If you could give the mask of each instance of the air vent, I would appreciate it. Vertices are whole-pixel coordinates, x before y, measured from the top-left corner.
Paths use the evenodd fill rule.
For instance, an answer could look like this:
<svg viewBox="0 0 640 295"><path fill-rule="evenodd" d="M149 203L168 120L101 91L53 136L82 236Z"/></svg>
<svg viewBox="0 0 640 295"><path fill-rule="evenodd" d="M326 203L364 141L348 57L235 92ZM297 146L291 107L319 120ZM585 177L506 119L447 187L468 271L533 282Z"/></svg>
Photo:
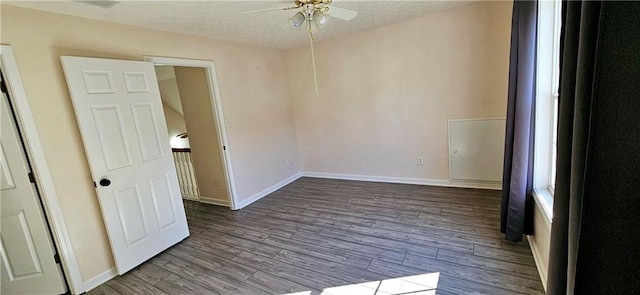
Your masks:
<svg viewBox="0 0 640 295"><path fill-rule="evenodd" d="M120 3L120 1L100 0L74 0L74 2L82 3L107 9L112 7Z"/></svg>

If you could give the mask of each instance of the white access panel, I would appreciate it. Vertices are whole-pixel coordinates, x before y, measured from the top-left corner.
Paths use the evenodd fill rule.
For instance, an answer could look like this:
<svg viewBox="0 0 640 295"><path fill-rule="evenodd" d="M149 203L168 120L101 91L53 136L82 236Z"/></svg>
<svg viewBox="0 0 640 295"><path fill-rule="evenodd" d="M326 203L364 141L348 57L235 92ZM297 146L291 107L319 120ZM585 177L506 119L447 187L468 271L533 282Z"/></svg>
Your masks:
<svg viewBox="0 0 640 295"><path fill-rule="evenodd" d="M450 179L454 181L470 181L493 182L502 182L502 177L505 137L505 118L479 118L475 119L453 119L449 120L449 149Z"/></svg>

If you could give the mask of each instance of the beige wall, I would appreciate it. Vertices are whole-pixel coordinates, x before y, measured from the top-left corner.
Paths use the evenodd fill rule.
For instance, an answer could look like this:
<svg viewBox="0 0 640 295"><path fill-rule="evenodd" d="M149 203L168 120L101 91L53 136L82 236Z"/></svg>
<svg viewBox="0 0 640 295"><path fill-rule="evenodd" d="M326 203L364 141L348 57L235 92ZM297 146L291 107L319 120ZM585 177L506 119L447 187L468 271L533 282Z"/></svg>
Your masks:
<svg viewBox="0 0 640 295"><path fill-rule="evenodd" d="M445 180L449 178L447 119L483 117L505 117L506 108L511 11L511 2L482 2L444 11L399 23L316 43L315 52L317 65L320 99L315 100L309 46L292 49L287 52L288 72L298 140L304 171ZM424 157L424 166L416 166L417 156Z"/></svg>
<svg viewBox="0 0 640 295"><path fill-rule="evenodd" d="M215 60L225 115L232 125L228 130L230 151L240 200L244 200L300 171L286 70L286 59L283 51L237 44L110 23L13 7L1 4L1 43L12 46L50 169L82 277L86 282L114 266L95 192L60 62L60 55L69 55L121 59L142 60L142 55L150 55ZM291 158L292 164L287 166L284 158Z"/></svg>
<svg viewBox="0 0 640 295"><path fill-rule="evenodd" d="M105 230L60 62L61 55L141 60L143 55L215 60L225 118L232 125L227 130L231 156L240 202L301 170L309 171L439 179L448 179L447 144L447 118L504 116L505 112L511 2L483 2L315 44L321 100L314 99L309 50L307 46L286 51L256 47L91 20L1 5L1 42L12 46L48 162L83 279L87 281L113 267ZM415 166L417 156L424 157L425 166ZM304 161L304 170L298 155L299 150Z"/></svg>
<svg viewBox="0 0 640 295"><path fill-rule="evenodd" d="M214 199L219 203L228 203L228 197L225 186L224 169L221 154L221 145L218 140L217 133L217 125L212 109L208 78L204 68L186 67L175 67L175 74L189 137L196 178L200 192L200 198L205 201Z"/></svg>
<svg viewBox="0 0 640 295"><path fill-rule="evenodd" d="M171 146L173 148L190 148L188 138L183 139L175 136L187 132L186 124L183 116L175 110L165 103L162 103L164 113Z"/></svg>

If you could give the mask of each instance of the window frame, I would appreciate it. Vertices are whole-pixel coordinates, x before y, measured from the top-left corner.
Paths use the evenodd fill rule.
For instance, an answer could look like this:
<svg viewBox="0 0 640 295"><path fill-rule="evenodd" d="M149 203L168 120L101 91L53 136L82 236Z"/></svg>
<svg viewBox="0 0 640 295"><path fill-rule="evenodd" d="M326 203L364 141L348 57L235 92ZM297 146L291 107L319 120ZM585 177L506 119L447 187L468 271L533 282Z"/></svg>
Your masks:
<svg viewBox="0 0 640 295"><path fill-rule="evenodd" d="M559 40L561 21L561 0L539 1L537 53L536 89L535 142L534 165L534 198L543 211L548 223L551 223L553 216L553 197L555 186L556 135L557 123L557 110L559 79L559 52L560 44Z"/></svg>

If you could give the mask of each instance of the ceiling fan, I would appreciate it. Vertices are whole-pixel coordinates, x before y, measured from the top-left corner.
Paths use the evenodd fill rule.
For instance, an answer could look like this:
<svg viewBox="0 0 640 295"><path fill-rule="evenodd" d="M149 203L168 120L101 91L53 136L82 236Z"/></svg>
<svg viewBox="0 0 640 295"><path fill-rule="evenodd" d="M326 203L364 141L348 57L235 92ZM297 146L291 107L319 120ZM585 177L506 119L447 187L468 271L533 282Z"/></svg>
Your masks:
<svg viewBox="0 0 640 295"><path fill-rule="evenodd" d="M289 18L289 22L293 28L300 29L306 25L309 36L312 59L316 96L319 99L318 87L314 53L313 40L313 33L317 31L326 24L328 20L327 15L340 19L348 21L354 18L358 12L338 7L331 5L332 0L294 0L294 6L256 10L243 12L244 13L251 13L284 10L299 10L293 17Z"/></svg>
<svg viewBox="0 0 640 295"><path fill-rule="evenodd" d="M296 14L305 18L303 20L313 21L317 18L321 18L323 15L327 14L333 17L347 21L353 19L358 13L355 11L334 6L330 6L333 0L294 0L294 6L286 7L272 8L248 11L242 13L251 13L284 10L289 10L300 9L300 12ZM297 26L293 26L296 28L300 26L299 21Z"/></svg>

